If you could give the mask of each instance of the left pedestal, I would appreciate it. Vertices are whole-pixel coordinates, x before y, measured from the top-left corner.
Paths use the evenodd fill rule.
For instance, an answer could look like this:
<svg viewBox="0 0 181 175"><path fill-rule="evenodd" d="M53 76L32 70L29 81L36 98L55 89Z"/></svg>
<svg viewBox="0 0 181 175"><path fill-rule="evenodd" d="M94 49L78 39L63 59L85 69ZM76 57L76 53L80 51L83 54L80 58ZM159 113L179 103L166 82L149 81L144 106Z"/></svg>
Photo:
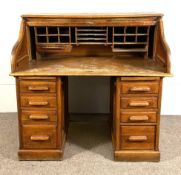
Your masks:
<svg viewBox="0 0 181 175"><path fill-rule="evenodd" d="M18 155L20 160L58 160L62 159L63 155L63 151L66 135L66 127L64 118L65 114L65 109L64 95L65 87L64 78L58 77L16 77L17 100L18 108L19 130L19 148Z"/></svg>

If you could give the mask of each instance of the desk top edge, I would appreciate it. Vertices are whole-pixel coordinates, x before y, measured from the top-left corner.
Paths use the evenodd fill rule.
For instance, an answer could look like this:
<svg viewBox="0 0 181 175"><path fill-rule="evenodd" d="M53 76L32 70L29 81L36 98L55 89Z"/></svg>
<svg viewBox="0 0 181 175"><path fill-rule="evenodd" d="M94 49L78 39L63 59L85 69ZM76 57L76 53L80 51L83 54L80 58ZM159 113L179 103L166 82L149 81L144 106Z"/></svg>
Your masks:
<svg viewBox="0 0 181 175"><path fill-rule="evenodd" d="M35 74L31 73L24 73L23 71L21 72L16 72L8 74L11 76L18 77L20 76L21 77L34 76L32 77L40 76L44 77L59 76L84 76L103 77L173 77L174 75L170 73L164 73L148 74L136 74L132 73L128 74L94 74L86 73L81 75L79 74L58 74L52 73L48 74L44 74L38 73L40 74L33 73Z"/></svg>
<svg viewBox="0 0 181 175"><path fill-rule="evenodd" d="M147 13L141 13L135 12L133 13L53 13L37 14L39 13L31 14L25 14L20 17L25 18L129 18L146 17L161 17L164 15L161 13L151 13L153 12Z"/></svg>

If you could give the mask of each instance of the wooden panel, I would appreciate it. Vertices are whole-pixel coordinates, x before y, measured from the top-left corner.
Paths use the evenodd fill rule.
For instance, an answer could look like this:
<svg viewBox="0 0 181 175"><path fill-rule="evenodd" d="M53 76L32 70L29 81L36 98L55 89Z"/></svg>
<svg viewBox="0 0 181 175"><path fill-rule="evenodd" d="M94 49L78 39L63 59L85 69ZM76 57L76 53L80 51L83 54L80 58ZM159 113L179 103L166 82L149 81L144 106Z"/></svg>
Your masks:
<svg viewBox="0 0 181 175"><path fill-rule="evenodd" d="M25 107L38 108L55 108L56 106L56 96L44 95L33 95L29 94L27 95L22 95L21 98L21 107Z"/></svg>
<svg viewBox="0 0 181 175"><path fill-rule="evenodd" d="M122 93L129 94L140 94L138 93L143 94L157 94L159 91L159 82L149 81L151 82L147 81L149 82L123 82L122 85Z"/></svg>
<svg viewBox="0 0 181 175"><path fill-rule="evenodd" d="M150 149L154 149L155 141L155 127L153 126L121 126L121 139L121 149L131 150L132 149L141 150Z"/></svg>
<svg viewBox="0 0 181 175"><path fill-rule="evenodd" d="M63 128L64 122L64 105L63 92L64 94L63 89L64 91L63 87L63 83L62 79L64 78L57 77L57 95L56 93L57 97L57 107L58 105L57 112L58 116L57 121L57 137L58 135L57 142L57 146L58 148L62 148L63 146L62 144L64 143L62 142L64 138L63 139L64 135L64 126Z"/></svg>
<svg viewBox="0 0 181 175"><path fill-rule="evenodd" d="M137 123L155 123L156 121L157 112L155 111L147 111L139 112L141 111L137 112L123 111L122 111L120 116L121 122L126 123L124 122L132 123L136 122Z"/></svg>
<svg viewBox="0 0 181 175"><path fill-rule="evenodd" d="M115 155L115 160L124 161L137 161L135 162L142 161L156 162L160 161L160 153L159 151L151 150L118 150L120 151L115 151L114 157Z"/></svg>
<svg viewBox="0 0 181 175"><path fill-rule="evenodd" d="M52 148L56 148L56 127L53 125L23 125L22 131L23 129L22 138L23 146L24 148L33 149L39 149Z"/></svg>
<svg viewBox="0 0 181 175"><path fill-rule="evenodd" d="M133 109L137 108L140 109L153 108L157 108L157 102L158 104L157 97L123 97L125 98L121 98L121 108L125 108L123 109L128 108L128 109L135 108Z"/></svg>
<svg viewBox="0 0 181 175"><path fill-rule="evenodd" d="M165 65L165 72L166 72L170 73L171 71L170 53L170 49L165 39L163 27L163 22L164 21L160 20L157 26L157 32L155 36L155 59L162 64Z"/></svg>
<svg viewBox="0 0 181 175"><path fill-rule="evenodd" d="M52 93L56 92L56 83L55 81L37 80L21 80L20 83L20 92L22 93L26 93L26 92L30 93L34 92L32 93Z"/></svg>
<svg viewBox="0 0 181 175"><path fill-rule="evenodd" d="M56 80L56 77L48 76L49 77L45 76L47 77L43 76L24 76L26 77L21 76L23 77L18 77L20 81L21 80L44 80L48 81L48 82L52 80Z"/></svg>
<svg viewBox="0 0 181 175"><path fill-rule="evenodd" d="M18 128L19 136L18 134L19 138L19 147L21 150L22 146L22 132L21 117L21 107L20 92L20 81L18 77L16 77L16 90L17 102L17 106L18 120Z"/></svg>
<svg viewBox="0 0 181 175"><path fill-rule="evenodd" d="M156 147L155 145L156 148L154 149L159 150L159 144L160 130L160 119L161 107L162 93L162 86L163 78L161 78L160 83L159 91L158 106L158 111L157 120L156 135Z"/></svg>
<svg viewBox="0 0 181 175"><path fill-rule="evenodd" d="M18 151L18 154L19 160L50 160L48 161L53 160L61 160L63 157L63 150L55 149L50 150L52 149L22 149Z"/></svg>
<svg viewBox="0 0 181 175"><path fill-rule="evenodd" d="M21 118L22 122L35 123L43 123L41 124L48 122L56 122L57 120L57 112L55 111L38 110L32 110L34 111L28 110L22 110L21 114Z"/></svg>
<svg viewBox="0 0 181 175"><path fill-rule="evenodd" d="M158 77L146 77L148 76L144 77L140 77L138 76L134 77L128 76L130 77L124 76L126 77L120 77L120 80L125 81L146 81L144 82L151 81L159 81L160 79L159 75Z"/></svg>
<svg viewBox="0 0 181 175"><path fill-rule="evenodd" d="M25 65L29 63L28 62L30 58L29 59L28 49L29 49L27 45L27 39L26 24L24 20L22 20L20 28L19 36L17 41L14 46L11 53L12 57L11 62L11 72L15 72L16 71L20 68L21 68Z"/></svg>
<svg viewBox="0 0 181 175"><path fill-rule="evenodd" d="M105 26L106 22L108 25L109 26L117 26L121 25L128 26L136 26L134 25L143 26L155 25L156 21L153 16L153 18L146 18L142 17L144 18L139 18L139 20L129 18L111 19L91 19L64 19L58 18L60 19L55 19L50 22L51 21L46 19L36 20L32 19L32 20L27 22L28 25L31 26L54 26L58 25L63 26L96 26Z"/></svg>

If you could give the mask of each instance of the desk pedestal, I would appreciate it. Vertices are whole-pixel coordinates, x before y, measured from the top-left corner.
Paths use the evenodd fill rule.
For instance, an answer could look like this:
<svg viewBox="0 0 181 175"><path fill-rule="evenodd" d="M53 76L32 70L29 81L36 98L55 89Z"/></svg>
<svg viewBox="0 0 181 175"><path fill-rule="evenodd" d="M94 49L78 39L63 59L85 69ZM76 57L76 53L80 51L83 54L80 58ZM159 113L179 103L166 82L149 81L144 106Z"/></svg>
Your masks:
<svg viewBox="0 0 181 175"><path fill-rule="evenodd" d="M115 160L126 161L159 161L160 157L159 148L159 133L160 113L162 84L162 78L158 77L111 77L111 93L110 97L112 118L111 116L112 138ZM61 160L63 157L63 153L68 125L68 84L67 77L17 77L16 79L18 108L19 130L20 149L18 150L19 160Z"/></svg>

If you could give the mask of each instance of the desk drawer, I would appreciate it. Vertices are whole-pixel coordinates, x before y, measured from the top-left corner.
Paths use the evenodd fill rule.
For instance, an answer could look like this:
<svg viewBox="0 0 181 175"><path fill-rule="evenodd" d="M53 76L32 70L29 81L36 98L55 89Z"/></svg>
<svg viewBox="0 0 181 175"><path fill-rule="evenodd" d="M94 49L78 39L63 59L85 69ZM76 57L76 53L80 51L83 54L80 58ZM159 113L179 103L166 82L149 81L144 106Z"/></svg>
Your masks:
<svg viewBox="0 0 181 175"><path fill-rule="evenodd" d="M158 94L159 90L159 82L157 81L140 81L136 82L132 81L130 82L122 82L122 89L121 87L122 91L121 92L125 94Z"/></svg>
<svg viewBox="0 0 181 175"><path fill-rule="evenodd" d="M20 83L20 92L23 93L55 93L56 91L56 82L51 80L50 81L42 80L21 80Z"/></svg>
<svg viewBox="0 0 181 175"><path fill-rule="evenodd" d="M121 98L121 108L127 109L136 108L142 109L149 108L157 108L157 102L158 104L157 97L124 97L126 98Z"/></svg>
<svg viewBox="0 0 181 175"><path fill-rule="evenodd" d="M23 125L22 130L23 130L22 135L23 148L32 149L40 149L47 148L45 149L52 148L56 148L56 129L55 125Z"/></svg>
<svg viewBox="0 0 181 175"><path fill-rule="evenodd" d="M35 110L31 111L27 110L22 110L21 115L21 120L24 122L39 123L37 122L41 123L39 122L43 123L50 122L56 122L57 120L57 115L56 111L52 110L53 111L39 110Z"/></svg>
<svg viewBox="0 0 181 175"><path fill-rule="evenodd" d="M157 115L156 111L151 111L137 112L123 111L125 112L121 112L120 119L121 122L126 123L126 122L129 123L136 123L134 122L139 123L156 123L156 115Z"/></svg>
<svg viewBox="0 0 181 175"><path fill-rule="evenodd" d="M37 43L36 46L37 51L40 52L48 52L53 53L51 52L66 53L71 52L72 48L73 47L69 44L53 43ZM66 38L68 39L67 36Z"/></svg>
<svg viewBox="0 0 181 175"><path fill-rule="evenodd" d="M28 107L37 108L35 107L42 108L55 108L56 106L56 96L44 95L45 96L41 95L22 95L21 98L21 107Z"/></svg>
<svg viewBox="0 0 181 175"><path fill-rule="evenodd" d="M154 149L155 141L155 126L121 126L121 132L120 130L121 136L121 149L130 150L152 150Z"/></svg>

